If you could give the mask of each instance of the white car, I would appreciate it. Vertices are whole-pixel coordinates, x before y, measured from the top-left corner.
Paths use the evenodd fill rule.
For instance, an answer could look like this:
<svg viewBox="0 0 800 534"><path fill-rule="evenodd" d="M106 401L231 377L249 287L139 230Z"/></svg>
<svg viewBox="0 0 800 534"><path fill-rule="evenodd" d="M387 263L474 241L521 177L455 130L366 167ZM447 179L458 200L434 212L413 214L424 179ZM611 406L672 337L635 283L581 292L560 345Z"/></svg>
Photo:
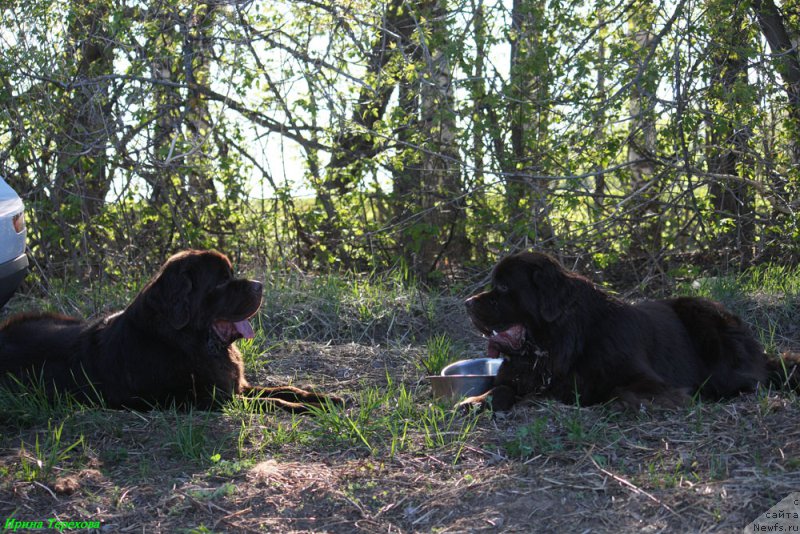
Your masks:
<svg viewBox="0 0 800 534"><path fill-rule="evenodd" d="M19 195L0 177L0 308L4 305L11 297L28 272L28 261L25 251L26 228L25 224L23 203Z"/></svg>

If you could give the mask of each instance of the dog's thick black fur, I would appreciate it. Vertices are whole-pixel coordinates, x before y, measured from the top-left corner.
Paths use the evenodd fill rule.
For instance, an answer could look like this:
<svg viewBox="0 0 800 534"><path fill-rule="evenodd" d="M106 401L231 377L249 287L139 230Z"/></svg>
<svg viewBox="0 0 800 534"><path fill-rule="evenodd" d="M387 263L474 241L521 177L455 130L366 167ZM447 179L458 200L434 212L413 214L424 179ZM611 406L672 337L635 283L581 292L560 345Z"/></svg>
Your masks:
<svg viewBox="0 0 800 534"><path fill-rule="evenodd" d="M684 405L692 396L715 400L754 390L758 384L786 382L786 371L795 372L791 382L797 385L797 356L786 356L784 362L766 357L762 347L739 318L716 302L701 298L683 297L628 304L604 292L587 279L567 270L547 254L531 252L512 255L500 261L493 271L491 289L465 301L468 312L476 328L488 338L488 356L505 356L490 393L464 400L463 406L491 404L494 410L507 410L521 397L533 395L586 405L616 400L634 409L652 403L669 407Z"/></svg>
<svg viewBox="0 0 800 534"><path fill-rule="evenodd" d="M244 376L242 357L234 343L237 339L254 335L248 319L260 309L262 284L256 281L235 278L228 257L214 251L184 251L171 257L124 311L90 322L53 314L24 314L11 317L0 328L0 381L42 384L49 394L68 393L83 401L101 401L110 408L147 409L175 405L179 407L216 408L235 395L250 397L263 404L298 412L307 411L309 405L330 401L340 404L341 400L288 386L267 388L250 386Z"/></svg>

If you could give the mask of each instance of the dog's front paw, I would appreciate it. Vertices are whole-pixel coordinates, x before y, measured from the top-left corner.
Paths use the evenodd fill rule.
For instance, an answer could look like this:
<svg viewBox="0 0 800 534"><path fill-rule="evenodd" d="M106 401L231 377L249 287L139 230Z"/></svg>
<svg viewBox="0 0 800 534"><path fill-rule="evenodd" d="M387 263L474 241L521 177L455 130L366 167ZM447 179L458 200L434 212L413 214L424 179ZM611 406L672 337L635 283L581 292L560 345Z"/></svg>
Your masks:
<svg viewBox="0 0 800 534"><path fill-rule="evenodd" d="M467 413L477 411L482 411L487 409L491 409L491 398L490 391L481 395L476 396L466 397L455 405L455 409L462 413Z"/></svg>
<svg viewBox="0 0 800 534"><path fill-rule="evenodd" d="M502 412L509 411L516 402L517 398L513 389L507 386L502 385L493 388L486 392L477 396L467 397L456 405L457 409L463 412L467 412L475 410L491 410L494 412Z"/></svg>

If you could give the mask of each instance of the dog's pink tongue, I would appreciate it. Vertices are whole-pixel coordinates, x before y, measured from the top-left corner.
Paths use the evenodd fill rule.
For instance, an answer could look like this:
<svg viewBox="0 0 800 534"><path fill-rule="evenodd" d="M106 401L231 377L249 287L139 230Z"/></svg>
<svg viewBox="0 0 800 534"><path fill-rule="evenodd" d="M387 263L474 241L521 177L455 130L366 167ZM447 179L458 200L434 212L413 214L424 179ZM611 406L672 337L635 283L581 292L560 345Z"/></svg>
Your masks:
<svg viewBox="0 0 800 534"><path fill-rule="evenodd" d="M499 357L502 352L510 350L519 350L523 345L525 333L524 325L516 324L501 332L494 332L489 339L487 350L488 357L493 358Z"/></svg>
<svg viewBox="0 0 800 534"><path fill-rule="evenodd" d="M255 337L253 329L251 325L248 320L244 320L233 323L236 330L243 338L247 339L251 339Z"/></svg>

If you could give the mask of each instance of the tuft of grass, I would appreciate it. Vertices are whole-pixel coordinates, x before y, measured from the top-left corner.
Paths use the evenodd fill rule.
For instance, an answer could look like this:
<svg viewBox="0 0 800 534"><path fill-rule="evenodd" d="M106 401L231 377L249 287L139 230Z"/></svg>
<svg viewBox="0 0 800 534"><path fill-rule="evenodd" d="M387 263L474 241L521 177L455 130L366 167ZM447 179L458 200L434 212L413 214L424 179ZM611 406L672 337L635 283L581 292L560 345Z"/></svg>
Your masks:
<svg viewBox="0 0 800 534"><path fill-rule="evenodd" d="M202 524L197 527L188 529L183 529L179 530L180 533L185 534L214 534L215 531L210 529L203 524Z"/></svg>
<svg viewBox="0 0 800 534"><path fill-rule="evenodd" d="M800 292L800 267L774 264L762 264L747 269L739 278L738 282L744 292L751 293L765 292L772 294L777 294L789 296L797 296Z"/></svg>
<svg viewBox="0 0 800 534"><path fill-rule="evenodd" d="M255 461L251 459L237 460L224 460L218 452L210 457L212 464L208 471L209 475L220 477L234 477L250 469L255 465Z"/></svg>
<svg viewBox="0 0 800 534"><path fill-rule="evenodd" d="M288 423L280 420L271 420L269 424L262 427L261 432L262 441L263 445L278 448L291 444L296 444L305 445L311 442L312 438L311 434L301 428L301 419L297 416L293 414L291 419Z"/></svg>
<svg viewBox="0 0 800 534"><path fill-rule="evenodd" d="M427 374L432 375L439 374L444 367L457 359L451 339L445 334L438 334L431 337L427 340L425 354L417 367L423 369Z"/></svg>
<svg viewBox="0 0 800 534"><path fill-rule="evenodd" d="M550 454L564 448L560 438L553 439L552 432L548 427L548 420L544 417L535 418L531 423L521 426L517 429L513 438L504 444L507 452L511 457L520 458L528 458L538 454Z"/></svg>
<svg viewBox="0 0 800 534"><path fill-rule="evenodd" d="M778 323L771 317L766 317L766 326L759 328L757 333L759 340L765 351L769 354L777 354L779 351L778 347L777 334L780 327ZM784 367L784 373L786 370Z"/></svg>
<svg viewBox="0 0 800 534"><path fill-rule="evenodd" d="M251 373L264 367L267 363L267 356L272 349L280 344L270 343L265 332L265 317L263 313L259 313L250 319L254 332L254 337L251 339L239 339L236 344L242 356L245 367L245 373Z"/></svg>
<svg viewBox="0 0 800 534"><path fill-rule="evenodd" d="M24 383L16 376L8 375L0 388L0 404L3 408L0 412L0 421L18 427L42 424L53 419L59 419L81 410L83 406L70 394L57 391L49 393L41 376L30 383Z"/></svg>
<svg viewBox="0 0 800 534"><path fill-rule="evenodd" d="M57 425L49 421L47 429L41 441L37 432L35 442L32 447L22 442L20 446L20 477L24 480L30 482L38 481L43 482L49 481L59 465L71 458L73 449L85 446L82 433L76 441L66 444L62 444L64 421Z"/></svg>
<svg viewBox="0 0 800 534"><path fill-rule="evenodd" d="M439 405L431 404L420 415L420 422L424 444L426 449L440 449L455 444L455 451L452 464L457 463L472 432L476 427L481 416L480 414L472 414L463 417L457 410L446 409Z"/></svg>
<svg viewBox="0 0 800 534"><path fill-rule="evenodd" d="M172 435L172 440L166 443L182 458L198 462L209 462L214 455L218 446L209 436L209 420L212 412L196 412L190 409L186 414L174 407L164 414L164 421L172 423L168 428Z"/></svg>
<svg viewBox="0 0 800 534"><path fill-rule="evenodd" d="M229 482L226 482L215 488L189 489L186 493L193 498L202 502L214 501L226 497L234 495L237 491L237 489L235 485Z"/></svg>

